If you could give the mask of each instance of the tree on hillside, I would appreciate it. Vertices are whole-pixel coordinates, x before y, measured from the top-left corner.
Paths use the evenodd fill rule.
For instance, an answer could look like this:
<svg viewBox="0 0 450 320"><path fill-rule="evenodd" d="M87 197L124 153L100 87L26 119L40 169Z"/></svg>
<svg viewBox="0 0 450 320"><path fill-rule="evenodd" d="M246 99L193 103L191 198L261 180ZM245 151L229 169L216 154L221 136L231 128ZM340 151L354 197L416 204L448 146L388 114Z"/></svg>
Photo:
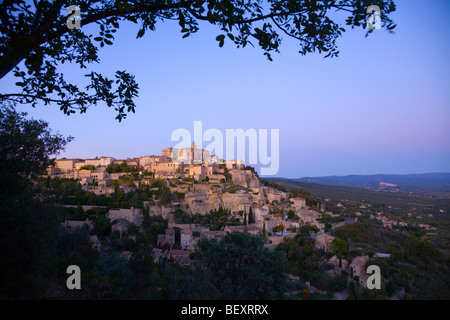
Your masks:
<svg viewBox="0 0 450 320"><path fill-rule="evenodd" d="M97 168L93 165L87 165L80 167L80 170L92 170L92 171L96 169Z"/></svg>
<svg viewBox="0 0 450 320"><path fill-rule="evenodd" d="M49 127L47 122L40 120L32 120L26 119L27 114L17 112L12 105L0 104L0 184L3 191L10 193L21 193L23 190L23 184L28 182L27 176L34 177L42 172L50 162L50 157L57 154L64 149L65 145L74 139L72 137L64 138L58 133L53 133Z"/></svg>
<svg viewBox="0 0 450 320"><path fill-rule="evenodd" d="M348 252L348 245L346 241L339 238L336 238L332 240L331 245L331 251L333 251L338 256L339 260L339 267L342 267L342 255Z"/></svg>
<svg viewBox="0 0 450 320"><path fill-rule="evenodd" d="M264 220L263 222L262 237L263 240L267 239L266 238L266 225Z"/></svg>
<svg viewBox="0 0 450 320"><path fill-rule="evenodd" d="M11 107L1 106L0 111L0 254L0 295L3 299L32 298L41 297L45 287L41 281L49 274L50 258L55 249L56 238L59 225L55 208L50 206L50 200L45 195L34 192L31 178L39 174L49 162L50 157L60 152L71 139L67 139L56 133L52 133L45 121L25 119L26 114L17 112Z"/></svg>
<svg viewBox="0 0 450 320"><path fill-rule="evenodd" d="M294 219L295 215L296 216L294 211L291 209L287 212L287 215L289 219Z"/></svg>
<svg viewBox="0 0 450 320"><path fill-rule="evenodd" d="M221 299L243 300L248 299L276 299L282 297L286 289L286 279L283 269L284 260L282 255L276 251L270 251L264 247L264 243L260 236L254 236L248 233L233 232L227 235L219 242L214 239L200 239L198 246L200 257L199 263L203 278L207 279L210 287L206 292L211 296L215 296Z"/></svg>
<svg viewBox="0 0 450 320"><path fill-rule="evenodd" d="M16 84L22 91L14 93L1 93L0 98L35 105L39 103L56 104L67 115L79 110L83 114L88 107L102 101L117 111L117 118L120 122L128 112L135 112L134 98L138 95L138 85L132 75L125 71L116 71L113 79L91 70L86 73L88 84L85 88L69 83L58 67L64 63L74 63L84 70L90 64L99 62L98 48L113 44L114 35L121 23L130 22L138 24L137 38L143 37L146 31L154 31L157 23L169 20L177 20L184 38L198 31L201 23L215 25L218 33L216 39L221 48L226 41L230 41L239 48L249 45L260 47L268 59L272 60L271 53L278 52L283 36L293 38L299 43L299 53L305 54L317 51L331 57L338 55L336 40L345 31L338 22L333 20L336 11L344 12L346 16L345 24L351 27L366 27L366 21L371 13L366 11L370 5L377 5L381 11L381 20L384 28L390 31L396 27L388 15L396 9L393 0L339 0L295 1L251 0L247 1L229 0L220 1L194 0L79 0L76 8L70 0L42 1L8 0L0 3L0 79L12 71L19 80ZM96 23L100 29L94 34L88 34L84 27ZM74 28L77 16L81 18L80 28ZM18 67L22 61L24 66Z"/></svg>
<svg viewBox="0 0 450 320"><path fill-rule="evenodd" d="M252 207L249 208L248 220L248 224L256 223L255 222L255 220Z"/></svg>
<svg viewBox="0 0 450 320"><path fill-rule="evenodd" d="M74 212L74 216L73 218L75 219L84 220L85 216L85 213L81 205L82 204L78 204L78 206L76 208Z"/></svg>
<svg viewBox="0 0 450 320"><path fill-rule="evenodd" d="M317 197L313 195L308 191L304 189L300 188L292 188L290 191L292 197L300 197L305 199L306 203L306 205L310 207L314 207L318 205L319 203L319 201Z"/></svg>

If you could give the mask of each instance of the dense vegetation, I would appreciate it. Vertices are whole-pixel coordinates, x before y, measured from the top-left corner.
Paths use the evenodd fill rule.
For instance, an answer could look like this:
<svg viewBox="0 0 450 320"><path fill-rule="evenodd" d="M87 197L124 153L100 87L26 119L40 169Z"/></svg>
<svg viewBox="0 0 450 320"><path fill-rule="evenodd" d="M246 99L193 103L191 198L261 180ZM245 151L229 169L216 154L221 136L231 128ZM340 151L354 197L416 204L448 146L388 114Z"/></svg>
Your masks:
<svg viewBox="0 0 450 320"><path fill-rule="evenodd" d="M130 166L125 162L123 162L119 164L118 163L114 163L107 166L105 171L108 173L112 173L129 172L136 172L138 171L136 167L137 166Z"/></svg>
<svg viewBox="0 0 450 320"><path fill-rule="evenodd" d="M134 186L133 179L128 177L122 177L118 180L111 180L109 184L115 188L114 192L107 196L103 194L97 195L88 191L83 191L81 185L78 180L71 179L49 178L36 178L37 185L34 188L40 192L49 192L59 204L66 205L76 205L81 204L95 206L105 206L113 208L131 208L129 207L143 208L143 202L152 200L154 195L161 205L166 205L177 197L171 192L169 188L165 187L162 180L152 178L150 185L140 184L138 188L134 187L132 191L126 192L118 186L122 184L130 186Z"/></svg>
<svg viewBox="0 0 450 320"><path fill-rule="evenodd" d="M191 215L186 214L183 210L179 209L175 210L174 214L174 218L176 223L185 224L189 223L198 225L208 227L213 231L222 230L227 225L241 225L240 221L237 217L232 216L230 210L224 209L220 207L216 210L211 210L209 214L202 215L198 213Z"/></svg>
<svg viewBox="0 0 450 320"><path fill-rule="evenodd" d="M386 207L390 206L400 209L404 212L408 208L419 208L426 213L435 213L440 214L439 209L443 209L445 214L450 212L450 204L447 198L429 195L425 196L420 194L383 191L378 191L369 189L338 186L333 186L310 183L300 182L293 180L274 178L266 178L270 183L280 185L289 191L293 188L300 188L306 190L315 196L323 199L327 198L336 200L345 199L359 202L366 201L376 205L377 204L381 207Z"/></svg>
<svg viewBox="0 0 450 320"><path fill-rule="evenodd" d="M337 217L331 217L325 214L320 221L324 223L341 221L344 216L355 216L355 211L362 211L355 224L347 224L334 230L332 234L348 243L349 251L340 254L349 261L361 254L373 255L376 251L391 254L389 259L377 258L369 263L380 266L383 278L382 290L367 290L350 281L349 299L387 299L401 296L406 299L448 299L450 295L450 262L448 249L450 232L448 219L445 212L440 212L438 208L446 208L443 203L433 198L415 194L405 194L354 188L310 184L288 180L272 179L272 183L282 184L288 189L304 188L326 203L327 210L342 214ZM337 280L327 274L328 266L323 263L323 258L338 253L334 250L330 253L319 255L317 251L308 250L307 237L298 236L280 245L279 249L284 251L287 259L286 269L292 274L298 275L302 281L310 281L315 287L329 291ZM395 227L391 229L384 227L378 221L370 219L370 215L375 215L381 211L393 220L411 222L407 227ZM428 223L437 228L437 232L429 232L414 225L419 222ZM415 213L418 203L430 205L421 209L421 213ZM422 214L426 219L416 219L417 214ZM411 217L405 214L409 212L415 212ZM343 288L336 286L332 292ZM426 215L432 211L432 218ZM378 202L372 204L370 200ZM339 207L338 203L345 205ZM324 201L325 196L329 201Z"/></svg>
<svg viewBox="0 0 450 320"><path fill-rule="evenodd" d="M52 199L45 194L33 192L33 185L29 178L41 173L50 162L50 155L58 154L72 138L67 139L56 133L52 133L46 122L26 119L26 114L17 112L11 107L2 105L0 109L0 251L0 298L29 298L42 295L44 286L42 282L48 274L55 248L54 246L58 228L57 212L51 205Z"/></svg>

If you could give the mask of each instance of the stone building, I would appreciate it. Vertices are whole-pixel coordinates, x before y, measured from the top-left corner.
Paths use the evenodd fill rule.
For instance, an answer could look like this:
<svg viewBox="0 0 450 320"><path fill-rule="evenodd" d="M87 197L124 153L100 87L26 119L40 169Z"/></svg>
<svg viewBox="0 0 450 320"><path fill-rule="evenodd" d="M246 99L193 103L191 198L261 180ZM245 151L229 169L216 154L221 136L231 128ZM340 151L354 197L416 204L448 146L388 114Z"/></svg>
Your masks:
<svg viewBox="0 0 450 320"><path fill-rule="evenodd" d="M193 248L192 236L192 232L189 230L181 230L180 233L180 245L182 249L188 250L192 250Z"/></svg>
<svg viewBox="0 0 450 320"><path fill-rule="evenodd" d="M162 155L169 156L173 162L180 163L196 165L200 165L204 163L211 164L209 163L214 163L208 150L200 148L193 142L190 147L180 149L174 148L168 148L161 151Z"/></svg>
<svg viewBox="0 0 450 320"><path fill-rule="evenodd" d="M78 159L68 159L64 158L62 159L57 159L55 162L55 167L60 169L63 171L70 171L74 169L75 167L75 162L78 162Z"/></svg>
<svg viewBox="0 0 450 320"><path fill-rule="evenodd" d="M303 198L298 197L296 198L291 198L290 200L293 204L294 209L298 210L306 208L306 200Z"/></svg>
<svg viewBox="0 0 450 320"><path fill-rule="evenodd" d="M229 160L225 161L225 165L228 170L240 170L244 168L245 167L245 163L242 160L238 159L236 160Z"/></svg>
<svg viewBox="0 0 450 320"><path fill-rule="evenodd" d="M316 236L315 249L321 249L325 251L329 251L331 243L335 237L331 235L325 233L321 233Z"/></svg>
<svg viewBox="0 0 450 320"><path fill-rule="evenodd" d="M365 256L359 256L354 258L351 263L350 266L351 277L353 278L355 277L359 277L359 283L365 287L366 287L367 283L367 279L368 277L365 266L368 261L369 261L369 256L367 255L363 255Z"/></svg>
<svg viewBox="0 0 450 320"><path fill-rule="evenodd" d="M108 218L112 221L118 220L122 219L135 224L139 226L141 225L143 221L143 216L142 211L143 210L132 207L129 209L117 209L119 210L110 209L107 215Z"/></svg>

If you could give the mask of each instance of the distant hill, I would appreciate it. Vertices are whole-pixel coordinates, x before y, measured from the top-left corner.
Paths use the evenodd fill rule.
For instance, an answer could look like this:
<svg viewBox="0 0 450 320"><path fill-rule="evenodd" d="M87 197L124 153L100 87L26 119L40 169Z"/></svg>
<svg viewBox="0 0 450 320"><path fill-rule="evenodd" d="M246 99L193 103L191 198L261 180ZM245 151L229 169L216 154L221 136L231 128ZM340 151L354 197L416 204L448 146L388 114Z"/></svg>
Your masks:
<svg viewBox="0 0 450 320"><path fill-rule="evenodd" d="M302 182L297 179L269 178L263 178L263 180L282 185L289 191L293 188L301 188L307 190L313 195L317 196L323 199L329 199L341 201L367 201L373 204L382 204L394 207L397 213L405 214L412 211L427 214L433 214L435 219L439 219L448 221L448 213L450 213L450 193L441 191L413 192L406 192L387 190L330 185Z"/></svg>
<svg viewBox="0 0 450 320"><path fill-rule="evenodd" d="M374 189L379 190L384 190L406 192L426 193L431 192L443 192L445 193L450 192L450 173L429 173L425 174L411 174L401 175L387 174L365 175L332 176L318 177L305 177L297 179L290 179L294 181L327 185Z"/></svg>

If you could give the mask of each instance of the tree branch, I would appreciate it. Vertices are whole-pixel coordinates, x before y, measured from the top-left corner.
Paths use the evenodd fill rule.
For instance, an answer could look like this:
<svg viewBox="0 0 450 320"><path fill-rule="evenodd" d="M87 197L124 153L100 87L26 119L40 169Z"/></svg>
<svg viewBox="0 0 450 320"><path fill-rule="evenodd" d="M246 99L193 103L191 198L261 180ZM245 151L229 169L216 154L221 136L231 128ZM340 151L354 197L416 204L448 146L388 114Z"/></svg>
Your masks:
<svg viewBox="0 0 450 320"><path fill-rule="evenodd" d="M8 73L28 55L32 51L42 45L60 37L70 31L65 24L66 16L59 18L57 29L55 32L48 33L54 26L54 21L43 24L34 29L34 31L27 35L22 34L15 38L10 39L10 43L16 40L20 40L21 43L25 43L26 50L14 50L14 46L10 46L5 54L0 59L0 80ZM120 17L125 17L129 15L148 12L149 13L156 13L160 11L182 8L187 9L192 3L187 2L184 4L179 3L159 4L150 3L148 4L138 4L126 12L114 7L99 11L93 14L89 14L82 19L82 24L85 25L115 16Z"/></svg>
<svg viewBox="0 0 450 320"><path fill-rule="evenodd" d="M290 33L283 27L273 18L271 18L272 20L279 29L283 31L283 33L284 33L289 36L295 38L297 40L308 43L308 44L312 44L312 42L304 38L302 38L298 36L296 36Z"/></svg>
<svg viewBox="0 0 450 320"><path fill-rule="evenodd" d="M242 24L251 23L264 20L270 18L277 17L283 15L289 14L290 15L306 12L308 10L302 10L290 12L271 13L266 15L262 15L254 18L250 18L241 20L237 20L233 21L233 23L238 24ZM190 13L196 18L200 20L209 21L210 21L210 18L206 16L203 16L199 14L194 10L190 8L186 8L188 11Z"/></svg>
<svg viewBox="0 0 450 320"><path fill-rule="evenodd" d="M67 103L71 104L75 103L79 100L77 99L72 99L66 100L58 99L54 99L43 97L37 95L23 94L14 93L12 94L0 94L0 100L4 99L13 100L14 98L21 99L21 98L26 99L34 99L32 100L38 99L48 103L53 102L61 104L62 103ZM76 110L76 107L72 107L75 108Z"/></svg>

